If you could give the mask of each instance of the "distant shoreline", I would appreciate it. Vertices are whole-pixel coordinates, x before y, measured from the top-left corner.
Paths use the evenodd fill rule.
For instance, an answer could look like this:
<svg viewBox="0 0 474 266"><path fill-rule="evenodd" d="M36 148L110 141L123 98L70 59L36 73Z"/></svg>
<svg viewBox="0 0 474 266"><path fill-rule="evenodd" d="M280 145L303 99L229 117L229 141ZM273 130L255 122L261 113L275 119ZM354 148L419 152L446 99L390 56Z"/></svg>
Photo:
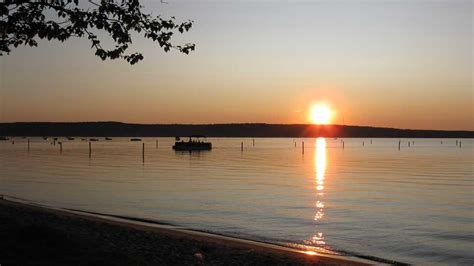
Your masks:
<svg viewBox="0 0 474 266"><path fill-rule="evenodd" d="M80 137L166 137L197 135L202 135L210 137L259 137L284 138L317 137L346 138L474 138L474 131L460 130L423 130L390 128L363 126L333 125L291 124L238 123L234 124L130 124L118 122L14 122L12 123L0 123L0 136L33 136L41 137L46 136L65 137L69 136Z"/></svg>
<svg viewBox="0 0 474 266"><path fill-rule="evenodd" d="M162 225L86 213L46 207L29 203L0 199L0 223L6 230L1 231L0 256L6 264L46 264L50 265L79 264L83 265L98 264L128 265L132 264L149 265L172 265L176 264L197 265L209 264L216 265L225 265L230 263L288 265L370 265L378 262L365 259L315 253L311 255L299 250L268 244L199 232ZM57 254L52 257L50 253Z"/></svg>

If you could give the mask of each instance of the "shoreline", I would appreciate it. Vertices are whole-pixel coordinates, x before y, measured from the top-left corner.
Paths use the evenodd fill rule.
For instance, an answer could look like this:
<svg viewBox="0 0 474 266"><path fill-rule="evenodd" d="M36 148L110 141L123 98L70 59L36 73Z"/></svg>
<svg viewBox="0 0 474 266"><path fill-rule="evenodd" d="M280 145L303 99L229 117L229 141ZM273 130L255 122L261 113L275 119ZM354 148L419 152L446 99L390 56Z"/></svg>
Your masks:
<svg viewBox="0 0 474 266"><path fill-rule="evenodd" d="M28 238L32 243L39 239L30 239L32 235L46 231L52 234L64 234L69 241L75 242L79 241L85 246L85 250L75 249L75 253L93 253L89 254L77 254L81 258L86 257L90 260L104 259L108 264L112 260L125 256L125 259L117 261L116 265L126 265L131 263L142 265L157 264L168 265L176 263L183 264L213 265L234 264L260 264L337 265L362 265L381 264L382 262L359 258L325 254L312 251L307 251L266 243L192 230L168 224L161 224L137 218L120 217L88 212L50 207L4 196L0 201L0 220L11 220L11 224L4 225L4 230L14 233L15 229L21 233L29 228L36 228L38 232L29 232ZM88 251L90 242L97 244L102 247L112 246L96 252L104 252L108 255L117 253L118 257L94 257L96 251ZM3 244L15 249L15 245L20 246L24 244L17 236L3 237L7 240ZM0 264L8 256L15 258L15 254L8 254L8 248L2 247L4 253L0 252ZM67 249L67 243L60 237L57 244ZM55 265L55 262L47 261L51 258L47 256L41 258L46 263ZM80 265L92 265L94 261L81 261ZM152 255L143 251L157 250L161 251ZM37 253L38 246L32 246L33 253ZM120 244L126 244L135 248L130 249ZM6 262L17 264L14 259ZM19 226L25 228L10 228ZM39 252L39 257L45 252ZM141 236L132 241L137 235ZM98 226L102 230L95 230ZM31 261L34 265L39 263ZM140 261L136 263L135 258ZM68 258L73 259L73 255Z"/></svg>

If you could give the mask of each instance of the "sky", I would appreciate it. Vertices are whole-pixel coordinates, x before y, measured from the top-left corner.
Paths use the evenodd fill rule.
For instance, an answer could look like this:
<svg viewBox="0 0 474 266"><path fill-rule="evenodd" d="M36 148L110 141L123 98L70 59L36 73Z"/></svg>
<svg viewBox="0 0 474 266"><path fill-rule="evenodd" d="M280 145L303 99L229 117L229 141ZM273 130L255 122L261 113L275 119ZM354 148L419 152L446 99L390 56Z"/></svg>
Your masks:
<svg viewBox="0 0 474 266"><path fill-rule="evenodd" d="M453 129L474 130L473 81L473 2L457 0L435 1L402 0L396 1L225 1L169 0L167 4L149 0L142 2L146 11L166 17L175 16L178 21L195 20L192 30L174 39L174 44L195 43L197 49L188 56L174 51L165 54L155 43L135 34L131 52L140 51L145 57L144 61L132 66L123 61L100 61L86 39L71 39L64 43L43 41L35 48L21 47L0 58L0 122L29 121L118 121L136 123L310 123L309 114L312 104L322 102L331 107L333 114L331 123L421 129Z"/></svg>

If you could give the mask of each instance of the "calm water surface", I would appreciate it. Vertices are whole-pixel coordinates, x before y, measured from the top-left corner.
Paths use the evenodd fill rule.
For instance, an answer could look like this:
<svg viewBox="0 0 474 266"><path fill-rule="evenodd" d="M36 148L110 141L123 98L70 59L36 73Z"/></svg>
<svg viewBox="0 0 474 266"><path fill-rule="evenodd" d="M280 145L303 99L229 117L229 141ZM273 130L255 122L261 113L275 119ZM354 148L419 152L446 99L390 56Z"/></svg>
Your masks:
<svg viewBox="0 0 474 266"><path fill-rule="evenodd" d="M473 265L474 261L474 151L473 140L462 139L462 149L455 145L456 140L424 139L402 139L400 152L397 139L361 139L344 139L344 150L340 139L255 139L255 147L251 139L225 138L210 138L215 148L211 152L185 153L171 151L172 138L158 138L158 149L154 138L145 138L145 162L142 161L141 143L120 138L92 143L92 158L88 157L88 143L79 139L72 141L63 140L63 152L59 153L59 146L39 138L32 138L28 153L26 139L17 138L14 145L9 141L0 142L0 193L54 206L145 218L181 225L189 228L303 248L319 247L345 254L355 253L415 264ZM304 155L301 146L302 140L305 144ZM239 150L243 140L244 151ZM416 142L408 147L409 141Z"/></svg>

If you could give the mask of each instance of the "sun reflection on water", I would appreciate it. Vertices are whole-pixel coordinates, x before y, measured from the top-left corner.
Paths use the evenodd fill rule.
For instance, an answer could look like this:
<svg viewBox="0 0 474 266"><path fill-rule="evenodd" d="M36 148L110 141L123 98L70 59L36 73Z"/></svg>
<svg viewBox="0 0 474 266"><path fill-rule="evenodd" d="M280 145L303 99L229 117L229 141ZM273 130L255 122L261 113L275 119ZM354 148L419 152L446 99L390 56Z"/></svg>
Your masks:
<svg viewBox="0 0 474 266"><path fill-rule="evenodd" d="M324 191L324 183L326 168L327 161L326 154L326 140L323 138L319 138L316 140L315 159L315 166L316 188L316 192L317 198L316 205L316 212L313 220L318 221L324 218L324 205L323 201ZM325 241L324 236L322 232L317 232L310 240L311 244L320 247L326 245Z"/></svg>
<svg viewBox="0 0 474 266"><path fill-rule="evenodd" d="M316 170L316 184L317 184L316 188L319 196L323 196L325 171L326 171L326 140L323 138L318 138L316 142L315 166Z"/></svg>

